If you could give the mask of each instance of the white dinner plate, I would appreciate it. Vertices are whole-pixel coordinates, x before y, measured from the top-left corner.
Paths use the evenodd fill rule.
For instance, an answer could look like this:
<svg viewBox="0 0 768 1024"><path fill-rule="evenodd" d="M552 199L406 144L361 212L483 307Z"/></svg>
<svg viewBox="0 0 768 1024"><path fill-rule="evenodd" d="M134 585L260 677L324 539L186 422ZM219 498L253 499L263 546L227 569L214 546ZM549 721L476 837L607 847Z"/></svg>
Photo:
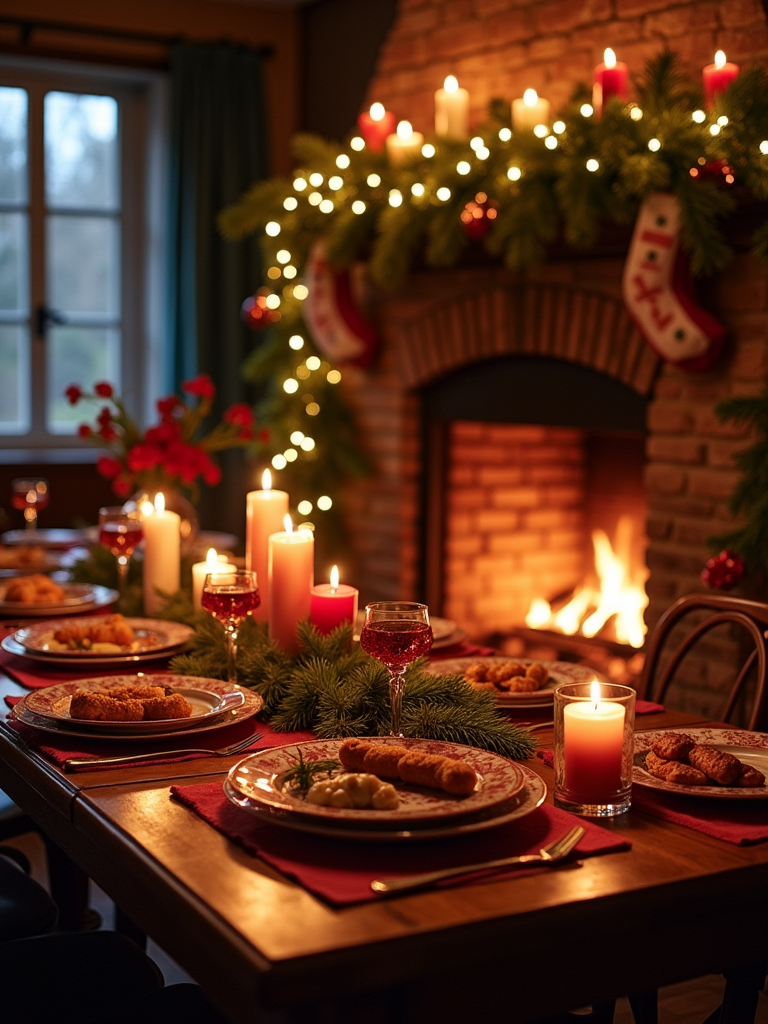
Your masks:
<svg viewBox="0 0 768 1024"><path fill-rule="evenodd" d="M547 791L545 783L537 774L523 765L517 765L524 778L524 784L516 800L475 816L468 820L460 819L439 823L433 827L395 828L386 829L369 826L358 828L342 828L321 819L308 818L268 807L239 793L227 779L224 783L224 793L231 802L263 822L336 839L350 840L358 842L378 842L426 841L463 836L503 825L527 816L544 802Z"/></svg>
<svg viewBox="0 0 768 1024"><path fill-rule="evenodd" d="M634 736L636 756L648 750L660 735L668 732L685 733L695 738L698 743L711 745L724 752L732 754L760 771L768 778L768 734L741 730L720 729L705 727L682 727L671 729L663 729L635 732ZM758 800L768 798L768 785L752 788L730 787L715 784L707 786L686 786L667 782L652 775L636 762L633 768L633 782L648 788L695 797L737 800Z"/></svg>
<svg viewBox="0 0 768 1024"><path fill-rule="evenodd" d="M186 643L194 633L193 627L170 620L139 618L126 618L125 622L134 632L136 639L129 647L112 644L97 644L94 649L69 649L55 640L55 633L61 629L95 626L107 622L108 617L100 616L79 619L74 625L71 621L49 620L17 630L12 638L23 647L25 652L63 659L68 663L72 660L102 661L106 658L135 655L151 652L167 652L172 649L178 649Z"/></svg>
<svg viewBox="0 0 768 1024"><path fill-rule="evenodd" d="M65 599L52 603L38 603L32 604L4 600L7 583L0 583L0 615L11 615L17 617L33 617L38 618L42 615L70 615L86 611L94 611L113 603L119 598L117 591L96 585L75 583L64 583L58 584L65 592Z"/></svg>
<svg viewBox="0 0 768 1024"><path fill-rule="evenodd" d="M87 530L81 530L37 527L34 532L25 530L13 530L5 532L0 537L0 542L9 545L33 545L51 549L65 549L86 543L87 539Z"/></svg>
<svg viewBox="0 0 768 1024"><path fill-rule="evenodd" d="M523 693L514 693L495 687L493 691L496 698L497 705L501 707L536 708L551 706L554 700L554 691L557 686L564 684L591 682L592 680L605 681L604 677L589 667L568 662L554 661L537 661L533 659L517 658L497 655L486 657L468 657L436 660L425 665L423 670L432 674L443 675L462 675L472 664L487 663L491 665L500 665L506 663L514 663L526 666L533 663L543 664L548 670L549 678L539 690Z"/></svg>

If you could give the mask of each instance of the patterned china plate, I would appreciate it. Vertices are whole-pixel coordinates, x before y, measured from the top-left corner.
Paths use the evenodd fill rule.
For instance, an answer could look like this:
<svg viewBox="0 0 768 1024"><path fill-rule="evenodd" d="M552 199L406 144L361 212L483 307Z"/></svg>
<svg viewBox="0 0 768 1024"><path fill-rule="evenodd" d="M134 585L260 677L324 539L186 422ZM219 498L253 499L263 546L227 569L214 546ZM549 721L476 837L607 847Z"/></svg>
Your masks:
<svg viewBox="0 0 768 1024"><path fill-rule="evenodd" d="M86 737L92 740L111 739L146 741L175 736L182 730L184 736L206 732L228 726L256 715L263 708L263 699L254 691L219 680L168 674L141 676L114 676L73 681L38 690L26 695L13 709L13 716L26 725L64 737L69 741L73 737ZM138 683L165 685L181 692L194 705L192 718L151 722L125 723L90 722L71 718L67 711L72 693L78 690L102 690L105 685L134 685Z"/></svg>
<svg viewBox="0 0 768 1024"><path fill-rule="evenodd" d="M343 823L307 817L266 806L257 800L245 796L232 785L229 778L224 782L224 793L232 803L251 814L261 821L332 838L368 842L425 841L456 837L503 825L528 815L543 803L547 792L546 785L538 775L523 765L516 765L525 782L516 799L475 815L468 820L439 818L409 827L384 827L378 819L358 828L343 827ZM379 816L392 813L382 811Z"/></svg>
<svg viewBox="0 0 768 1024"><path fill-rule="evenodd" d="M514 693L494 688L497 705L505 707L519 707L532 708L553 705L555 687L564 684L590 682L594 680L605 681L601 675L588 667L568 662L554 661L540 661L548 669L549 677L543 687L536 691L525 693ZM486 658L480 657L468 657L438 660L424 665L424 670L433 674L463 675L467 668L479 662L484 662L495 666L507 663L515 663L527 666L535 660L495 655Z"/></svg>
<svg viewBox="0 0 768 1024"><path fill-rule="evenodd" d="M479 777L476 790L467 797L458 797L436 790L396 782L401 806L391 811L327 807L308 803L299 795L292 792L283 776L296 762L300 750L306 760L337 759L341 740L318 740L261 751L246 758L231 770L228 777L231 788L238 794L263 807L338 826L351 827L374 824L381 829L407 825L412 827L470 815L507 805L524 788L524 776L517 764L497 754L471 747L439 741L382 737L373 741L385 745L401 745L418 751L452 757L472 765Z"/></svg>
<svg viewBox="0 0 768 1024"><path fill-rule="evenodd" d="M71 627L73 623L65 621L50 620L18 630L12 637L28 652L48 656L54 655L58 658L73 659L101 660L105 657L134 655L154 651L167 651L171 648L178 648L188 641L195 631L191 627L177 622L156 619L126 618L126 622L133 630L138 640L129 647L112 644L98 644L98 650L68 649L54 640L54 633L59 629ZM75 625L87 627L108 621L104 617L80 618Z"/></svg>
<svg viewBox="0 0 768 1024"><path fill-rule="evenodd" d="M762 772L768 780L768 734L743 730L691 727L636 732L634 736L635 746L635 755L647 751L659 736L667 732L686 733L696 738L699 743L709 744L724 752L732 754ZM753 800L768 799L768 785L752 788L729 787L716 785L708 786L686 786L667 782L652 775L636 763L633 768L633 782L653 789L695 797L722 799Z"/></svg>
<svg viewBox="0 0 768 1024"><path fill-rule="evenodd" d="M95 610L113 603L119 596L117 592L102 586L74 583L65 583L59 584L65 592L65 598L61 601L50 603L40 603L34 604L10 601L4 599L7 583L0 583L0 614L5 614L23 617L34 617L38 618L42 615L62 615Z"/></svg>

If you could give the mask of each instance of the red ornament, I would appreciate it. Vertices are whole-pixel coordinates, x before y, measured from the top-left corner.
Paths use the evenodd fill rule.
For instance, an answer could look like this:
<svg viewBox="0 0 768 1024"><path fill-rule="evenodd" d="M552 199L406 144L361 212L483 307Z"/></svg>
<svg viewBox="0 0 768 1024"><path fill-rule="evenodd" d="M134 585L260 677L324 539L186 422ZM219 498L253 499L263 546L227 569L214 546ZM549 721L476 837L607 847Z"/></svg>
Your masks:
<svg viewBox="0 0 768 1024"><path fill-rule="evenodd" d="M479 241L486 236L497 216L497 205L490 200L485 193L481 192L476 195L474 200L467 203L460 215L464 231L472 240Z"/></svg>
<svg viewBox="0 0 768 1024"><path fill-rule="evenodd" d="M739 582L745 571L744 561L734 552L726 550L708 559L701 574L701 579L710 587L725 591L733 589Z"/></svg>
<svg viewBox="0 0 768 1024"><path fill-rule="evenodd" d="M255 294L245 299L241 307L241 319L245 325L254 331L262 331L280 320L281 316L280 312L267 307L267 295L261 290Z"/></svg>

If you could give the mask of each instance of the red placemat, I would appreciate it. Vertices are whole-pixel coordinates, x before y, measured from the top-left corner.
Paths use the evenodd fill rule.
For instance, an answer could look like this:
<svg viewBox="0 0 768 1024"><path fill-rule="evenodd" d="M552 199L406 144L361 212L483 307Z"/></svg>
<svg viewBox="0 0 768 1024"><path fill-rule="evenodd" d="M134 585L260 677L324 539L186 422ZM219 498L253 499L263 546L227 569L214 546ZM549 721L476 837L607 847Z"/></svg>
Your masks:
<svg viewBox="0 0 768 1024"><path fill-rule="evenodd" d="M310 835L258 820L225 798L220 782L171 787L172 795L227 837L315 894L338 906L342 906L382 898L369 888L374 879L402 876L503 857L534 852L559 838L576 825L582 825L586 831L571 859L631 849L631 844L602 828L554 807L543 805L526 817L477 835L414 844L362 843ZM446 880L439 885L450 886L498 879L552 868L512 868Z"/></svg>
<svg viewBox="0 0 768 1024"><path fill-rule="evenodd" d="M462 642L445 647L431 650L429 656L429 660L433 661L447 659L451 659L463 657L488 657L498 653L494 648L466 642Z"/></svg>
<svg viewBox="0 0 768 1024"><path fill-rule="evenodd" d="M754 845L768 840L768 801L738 801L700 798L659 791L635 784L632 788L632 807L662 820L687 827L735 845ZM550 750L538 750L536 756L552 768L555 754Z"/></svg>
<svg viewBox="0 0 768 1024"><path fill-rule="evenodd" d="M663 704L657 703L652 701L644 700L637 698L635 705L635 711L636 715L641 715L662 712L666 709Z"/></svg>

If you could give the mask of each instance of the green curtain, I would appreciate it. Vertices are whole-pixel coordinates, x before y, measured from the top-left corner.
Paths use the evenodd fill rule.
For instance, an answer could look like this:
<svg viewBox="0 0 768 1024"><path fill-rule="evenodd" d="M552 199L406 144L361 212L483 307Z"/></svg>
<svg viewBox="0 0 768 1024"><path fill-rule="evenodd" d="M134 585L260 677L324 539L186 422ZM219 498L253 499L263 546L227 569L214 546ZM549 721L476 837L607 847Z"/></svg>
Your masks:
<svg viewBox="0 0 768 1024"><path fill-rule="evenodd" d="M170 145L166 235L167 243L166 282L167 315L165 337L164 392L176 390L181 381L205 371L217 385L216 414L234 402L248 401L252 398L241 378L240 368L254 337L240 322L240 304L260 284L261 270L258 246L253 236L240 243L225 242L215 227L218 213L269 172L262 80L262 54L230 45L180 42L172 48L170 71ZM200 518L204 526L242 534L238 503L251 481L244 482L240 452L224 458L225 482L203 501Z"/></svg>

